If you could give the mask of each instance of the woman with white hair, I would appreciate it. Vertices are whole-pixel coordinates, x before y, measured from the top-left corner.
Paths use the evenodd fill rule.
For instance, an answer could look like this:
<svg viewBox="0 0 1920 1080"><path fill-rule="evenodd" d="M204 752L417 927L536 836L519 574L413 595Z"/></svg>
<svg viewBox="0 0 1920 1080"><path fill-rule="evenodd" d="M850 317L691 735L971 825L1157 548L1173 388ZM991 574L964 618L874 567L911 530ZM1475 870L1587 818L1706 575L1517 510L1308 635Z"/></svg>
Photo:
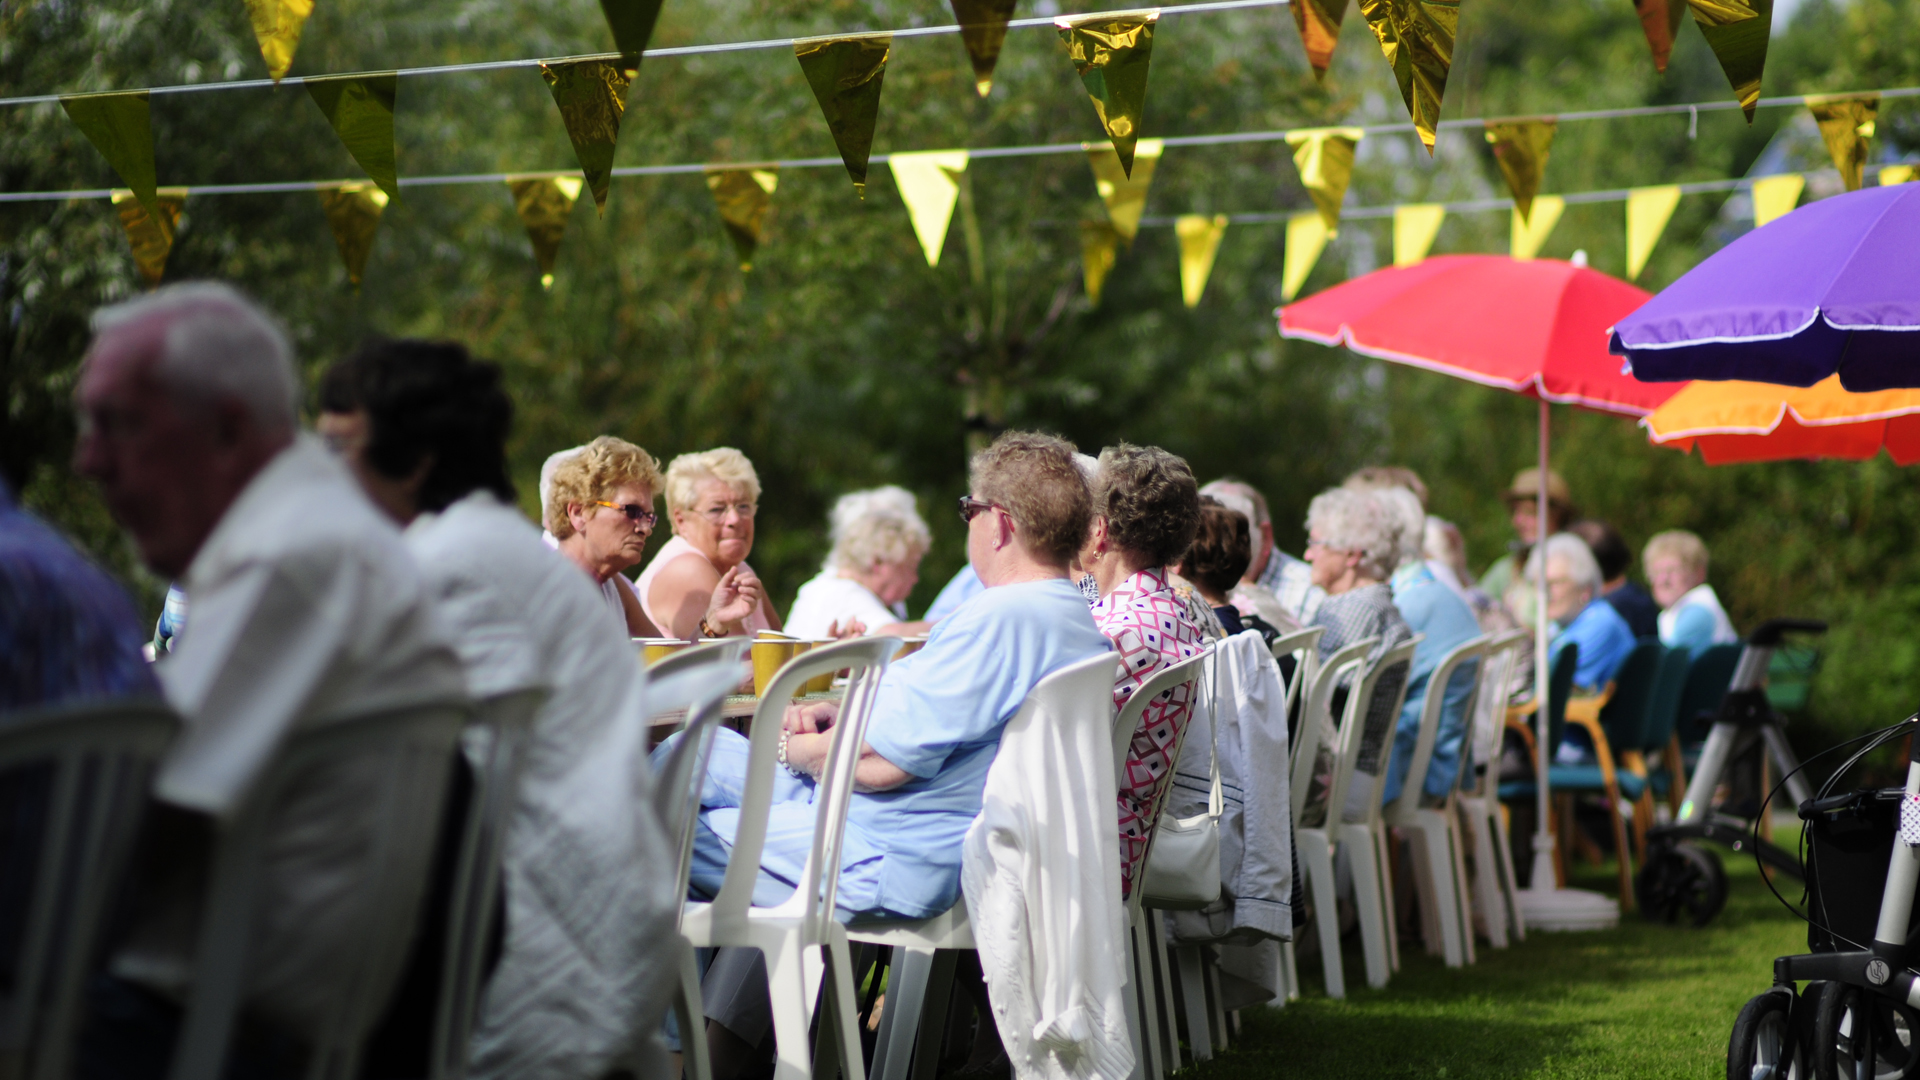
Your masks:
<svg viewBox="0 0 1920 1080"><path fill-rule="evenodd" d="M873 634L909 635L927 632L931 623L906 621L905 600L918 580L918 567L931 542L930 530L918 513L913 494L895 485L847 494L837 501L830 516L832 548L821 573L801 587L788 614L786 632L802 638L822 639Z"/></svg>
<svg viewBox="0 0 1920 1080"><path fill-rule="evenodd" d="M761 486L751 462L738 449L723 447L677 456L665 472L665 495L674 536L655 556L635 583L646 616L665 633L683 639L728 637L782 628L755 574L745 561L753 545L755 517ZM705 617L716 589L731 589L756 598L746 615L717 624Z"/></svg>
<svg viewBox="0 0 1920 1080"><path fill-rule="evenodd" d="M1310 624L1327 627L1318 647L1322 655L1329 655L1350 643L1377 636L1381 639L1367 657L1369 664L1411 636L1410 629L1396 606L1388 583L1400 556L1400 524L1386 503L1371 493L1343 487L1322 492L1310 504L1307 520L1309 539L1305 555L1313 570L1312 582L1328 594Z"/></svg>
<svg viewBox="0 0 1920 1080"><path fill-rule="evenodd" d="M1579 647L1574 676L1575 685L1598 690L1611 681L1637 641L1621 614L1598 596L1603 580L1599 565L1585 541L1572 533L1555 533L1529 557L1524 571L1527 581L1538 581L1540 550L1546 554L1547 614L1554 628L1550 648L1555 655L1571 644Z"/></svg>
<svg viewBox="0 0 1920 1080"><path fill-rule="evenodd" d="M1661 642L1671 647L1683 647L1696 654L1713 644L1738 642L1739 637L1712 587L1707 582L1709 551L1699 536L1687 530L1669 530L1652 536L1645 547L1642 562L1652 587L1653 598L1661 609L1656 621Z"/></svg>

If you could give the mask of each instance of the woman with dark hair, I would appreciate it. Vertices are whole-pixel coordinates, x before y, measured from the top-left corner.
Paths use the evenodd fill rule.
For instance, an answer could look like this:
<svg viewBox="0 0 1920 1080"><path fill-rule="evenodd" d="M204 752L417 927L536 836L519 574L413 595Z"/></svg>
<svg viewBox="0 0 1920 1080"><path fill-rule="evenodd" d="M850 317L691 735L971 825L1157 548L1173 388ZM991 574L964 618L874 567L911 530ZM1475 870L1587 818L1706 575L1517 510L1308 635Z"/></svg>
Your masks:
<svg viewBox="0 0 1920 1080"><path fill-rule="evenodd" d="M1229 636L1256 628L1270 644L1280 631L1255 615L1243 615L1229 598L1251 563L1252 546L1250 525L1244 515L1210 496L1201 495L1199 501L1198 527L1193 541L1181 560L1176 572L1190 583L1211 608L1225 635Z"/></svg>
<svg viewBox="0 0 1920 1080"><path fill-rule="evenodd" d="M1137 689L1166 666L1198 654L1206 641L1168 580L1168 568L1191 546L1199 520L1198 486L1185 460L1159 448L1122 444L1103 450L1093 482L1094 518L1078 561L1093 577L1101 598L1092 606L1093 619L1120 654L1115 704L1122 707ZM1130 891L1160 809L1150 801L1161 776L1174 765L1171 752L1193 712L1195 690L1191 685L1172 688L1146 707L1127 753L1125 772L1118 791L1123 896Z"/></svg>
<svg viewBox="0 0 1920 1080"><path fill-rule="evenodd" d="M474 700L537 687L548 695L535 715L504 851L505 943L472 1041L472 1077L604 1076L626 1065L631 1047L652 1044L673 982L673 855L652 814L644 738L644 676L620 623L587 576L541 541L539 530L513 507L504 446L513 414L496 366L472 360L460 344L377 339L329 371L321 383L319 428L376 504L401 525L455 642ZM420 1076L428 1069L423 1047L393 1048L371 1075Z"/></svg>

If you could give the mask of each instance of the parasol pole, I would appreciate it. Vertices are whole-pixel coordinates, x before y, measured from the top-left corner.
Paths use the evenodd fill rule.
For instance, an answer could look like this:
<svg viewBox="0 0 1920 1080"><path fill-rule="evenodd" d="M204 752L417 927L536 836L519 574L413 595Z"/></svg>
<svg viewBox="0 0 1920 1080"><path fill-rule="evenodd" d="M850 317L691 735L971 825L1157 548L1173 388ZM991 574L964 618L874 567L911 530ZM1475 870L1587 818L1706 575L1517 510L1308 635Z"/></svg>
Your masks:
<svg viewBox="0 0 1920 1080"><path fill-rule="evenodd" d="M1549 648L1547 562L1544 549L1549 519L1549 435L1550 405L1543 392L1539 399L1538 436L1538 468L1535 552L1537 556L1535 619L1535 639L1536 755L1537 827L1533 842L1534 857L1529 885L1530 890L1546 892L1558 887L1553 865L1555 841L1550 825L1549 764L1554 748L1550 746L1549 693L1550 667Z"/></svg>

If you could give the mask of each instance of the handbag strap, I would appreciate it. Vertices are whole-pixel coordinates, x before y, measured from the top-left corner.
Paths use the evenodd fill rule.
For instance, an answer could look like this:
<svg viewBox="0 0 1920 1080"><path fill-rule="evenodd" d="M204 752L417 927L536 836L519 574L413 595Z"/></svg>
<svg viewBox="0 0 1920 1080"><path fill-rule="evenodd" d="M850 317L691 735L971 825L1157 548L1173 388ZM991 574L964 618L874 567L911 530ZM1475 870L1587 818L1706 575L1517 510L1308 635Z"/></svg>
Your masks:
<svg viewBox="0 0 1920 1080"><path fill-rule="evenodd" d="M1226 639L1213 645L1209 661L1212 667L1213 675L1208 688L1208 722L1210 741L1210 786L1208 813L1210 820L1217 823L1224 811L1223 791L1218 753L1217 724L1217 705L1221 672L1222 647Z"/></svg>

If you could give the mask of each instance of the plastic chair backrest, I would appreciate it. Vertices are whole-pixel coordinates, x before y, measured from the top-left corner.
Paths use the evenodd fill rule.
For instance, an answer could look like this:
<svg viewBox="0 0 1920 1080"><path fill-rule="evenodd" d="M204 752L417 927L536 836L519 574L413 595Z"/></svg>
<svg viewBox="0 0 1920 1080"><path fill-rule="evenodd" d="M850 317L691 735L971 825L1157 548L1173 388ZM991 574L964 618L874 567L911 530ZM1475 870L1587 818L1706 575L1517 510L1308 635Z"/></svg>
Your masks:
<svg viewBox="0 0 1920 1080"><path fill-rule="evenodd" d="M16 820L40 819L36 836L15 833L12 855L32 865L5 867L10 874L26 869L25 906L17 924L0 926L0 934L12 936L10 979L0 990L0 1062L14 1062L13 1075L65 1080L80 998L104 922L113 915L108 902L122 876L143 816L151 775L179 727L178 717L157 699L137 699L38 709L9 716L0 726L0 776L17 806Z"/></svg>
<svg viewBox="0 0 1920 1080"><path fill-rule="evenodd" d="M1424 779L1430 768L1448 689L1461 666L1476 661L1483 665L1492 639L1484 634L1461 644L1443 657L1428 678L1422 705L1419 729L1401 793L1396 802L1396 813L1410 815L1419 809L1425 786ZM1464 676L1474 680L1462 707L1465 719L1470 725L1475 715L1475 697L1480 687L1477 667ZM1462 763L1468 760L1466 740L1468 736L1463 732L1463 746L1455 761ZM1453 784L1458 776L1449 776L1444 787Z"/></svg>
<svg viewBox="0 0 1920 1080"><path fill-rule="evenodd" d="M446 920L445 949L435 1020L431 1066L434 1080L465 1077L469 1042L477 1012L501 875L503 841L517 800L518 782L535 716L548 695L544 689L530 689L493 696L479 703L461 741L474 780L462 828Z"/></svg>
<svg viewBox="0 0 1920 1080"><path fill-rule="evenodd" d="M1318 644L1326 629L1322 626L1311 626L1275 638L1270 647L1271 654L1276 662L1291 654L1295 659L1293 677L1286 682L1283 715L1291 719L1303 695L1303 688L1312 680L1318 659Z"/></svg>
<svg viewBox="0 0 1920 1080"><path fill-rule="evenodd" d="M1347 672L1355 672L1364 665L1366 655L1380 640L1375 637L1360 640L1343 647L1319 663L1305 692L1301 718L1291 746L1293 772L1290 789L1293 819L1296 825L1302 821L1311 791L1314 768L1321 750L1324 730L1336 727L1330 713L1332 694ZM1337 749L1337 732L1334 745L1329 750Z"/></svg>
<svg viewBox="0 0 1920 1080"><path fill-rule="evenodd" d="M1648 707L1652 697L1665 650L1656 638L1643 638L1636 643L1615 673L1613 693L1599 713L1600 723L1615 754L1641 747L1645 739L1649 718Z"/></svg>
<svg viewBox="0 0 1920 1080"><path fill-rule="evenodd" d="M1497 782L1497 769L1491 767L1500 752L1505 729L1505 720L1513 674L1529 636L1525 629L1515 629L1493 636L1487 647L1487 653L1480 666L1478 684L1475 691L1470 750L1472 756L1462 755L1461 791L1491 796L1491 784Z"/></svg>
<svg viewBox="0 0 1920 1080"><path fill-rule="evenodd" d="M1547 699L1549 738L1546 750L1550 759L1564 737L1566 708L1570 698L1579 655L1579 644L1570 642L1553 657L1549 673L1549 683Z"/></svg>
<svg viewBox="0 0 1920 1080"><path fill-rule="evenodd" d="M1676 730L1683 744L1699 743L1705 739L1731 682L1745 646L1739 643L1712 645L1692 658L1678 708Z"/></svg>
<svg viewBox="0 0 1920 1080"><path fill-rule="evenodd" d="M1176 734L1174 743L1166 749L1168 765L1159 778L1147 803L1146 820L1157 823L1174 776L1186 735L1193 727L1203 706L1210 706L1213 695L1209 679L1215 647L1209 644L1195 655L1166 666L1139 687L1116 713L1112 729L1114 774L1117 789L1126 787L1125 762L1145 708L1156 699L1186 686L1190 705L1188 719ZM1138 864L1138 872L1143 875L1158 830L1148 831L1147 846ZM1136 887L1126 899L1130 910L1138 910L1145 891ZM1203 686L1208 688L1208 694L1200 693Z"/></svg>
<svg viewBox="0 0 1920 1080"><path fill-rule="evenodd" d="M706 652L697 663L682 663L660 676L662 661L650 670L646 707L650 716L683 711L686 715L679 733L654 767L653 808L666 836L675 841L678 889L673 895L685 897L690 876L692 837L712 746L722 721L725 698L749 670L741 659L749 639L728 639L727 648Z"/></svg>
<svg viewBox="0 0 1920 1080"><path fill-rule="evenodd" d="M1393 736L1404 700L1414 653L1425 635L1415 634L1408 640L1387 650L1355 681L1347 697L1340 734L1340 755L1330 791L1329 823L1343 813L1356 772L1377 778L1384 777L1391 759ZM1382 808L1377 797L1368 799L1363 818L1368 824L1378 819Z"/></svg>
<svg viewBox="0 0 1920 1080"><path fill-rule="evenodd" d="M329 772L352 776L369 819L382 822L367 850L366 877L352 895L364 930L351 961L350 985L334 996L310 1054L307 1075L314 1080L349 1080L357 1075L360 1050L404 963L426 887L456 745L470 712L467 703L440 702L342 720L294 733L219 836L198 932L191 993L170 1073L172 1080L201 1080L222 1075L229 1039L248 985L248 947L256 913L255 895L270 835L287 800L330 782Z"/></svg>
<svg viewBox="0 0 1920 1080"><path fill-rule="evenodd" d="M814 929L833 917L845 821L851 798L854 775L881 675L903 642L898 637L866 637L844 641L800 654L780 668L762 695L750 728L748 765L735 839L721 888L711 904L711 917L716 925L744 922L760 869L772 800L773 778L784 712L812 678L846 669L849 675L814 798L816 813L811 847L794 894L774 910L804 918Z"/></svg>
<svg viewBox="0 0 1920 1080"><path fill-rule="evenodd" d="M1648 754L1665 747L1676 727L1681 700L1692 663L1690 653L1685 648L1663 648L1660 665L1647 706L1647 720L1640 743L1634 748Z"/></svg>

